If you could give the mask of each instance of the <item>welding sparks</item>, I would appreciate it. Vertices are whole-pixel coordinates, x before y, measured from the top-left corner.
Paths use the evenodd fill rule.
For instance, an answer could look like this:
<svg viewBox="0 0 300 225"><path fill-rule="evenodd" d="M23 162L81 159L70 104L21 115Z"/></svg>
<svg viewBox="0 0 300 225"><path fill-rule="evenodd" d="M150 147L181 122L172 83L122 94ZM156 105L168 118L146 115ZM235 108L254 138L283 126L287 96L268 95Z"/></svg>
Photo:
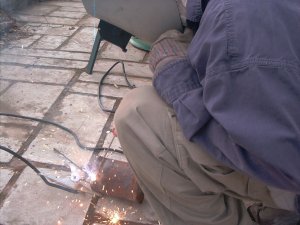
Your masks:
<svg viewBox="0 0 300 225"><path fill-rule="evenodd" d="M123 209L123 211L118 208L116 209L118 210L112 210L105 207L102 208L102 213L108 216L104 216L107 218L106 224L111 225L115 224L116 225L121 225L121 221L125 218L127 213L125 209Z"/></svg>

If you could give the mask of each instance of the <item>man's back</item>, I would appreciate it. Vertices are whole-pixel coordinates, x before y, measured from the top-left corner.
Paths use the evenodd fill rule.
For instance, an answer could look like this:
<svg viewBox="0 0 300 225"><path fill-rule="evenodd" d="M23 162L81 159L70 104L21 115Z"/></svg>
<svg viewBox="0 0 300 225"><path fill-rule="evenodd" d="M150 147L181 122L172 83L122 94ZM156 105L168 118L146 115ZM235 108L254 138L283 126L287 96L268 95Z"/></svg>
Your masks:
<svg viewBox="0 0 300 225"><path fill-rule="evenodd" d="M296 192L300 192L300 75L300 2L296 0L285 1L275 0L251 0L211 0L208 5L201 20L200 27L188 49L188 60L163 71L163 74L155 79L154 84L159 94L175 109L178 120L187 138L202 146L217 159L229 166L242 171L249 175L260 179L270 185ZM188 73L182 74L183 68L191 67Z"/></svg>

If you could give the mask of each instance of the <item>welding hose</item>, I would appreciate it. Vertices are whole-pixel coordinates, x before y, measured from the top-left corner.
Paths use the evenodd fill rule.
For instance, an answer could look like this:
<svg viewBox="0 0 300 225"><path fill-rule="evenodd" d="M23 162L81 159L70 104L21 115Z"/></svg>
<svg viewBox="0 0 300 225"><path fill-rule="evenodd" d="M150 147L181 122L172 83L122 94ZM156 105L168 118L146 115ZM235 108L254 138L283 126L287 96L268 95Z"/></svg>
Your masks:
<svg viewBox="0 0 300 225"><path fill-rule="evenodd" d="M71 135L74 139L76 143L81 149L93 151L109 151L118 153L123 154L123 151L117 149L98 147L88 147L83 145L80 141L78 137L75 132L74 132L70 129L59 124L45 119L41 119L27 116L20 115L0 112L0 116L12 117L21 119L34 121L38 122L43 123L57 127L62 130L63 130ZM38 174L45 183L49 186L63 190L72 193L79 193L77 190L59 185L54 183L49 182L45 176L41 174L41 172L31 163L19 154L8 148L0 145L0 149L10 154L24 162L27 165L37 174ZM130 84L128 80L127 75L125 70L125 66L123 61L119 61L115 63L114 63L108 71L104 74L99 83L98 94L98 101L101 109L106 112L114 113L116 111L112 110L109 110L105 109L101 101L101 88L104 82L104 79L108 76L110 72L117 64L121 63L122 65L123 74L126 82L129 88L134 88L135 86Z"/></svg>
<svg viewBox="0 0 300 225"><path fill-rule="evenodd" d="M31 117L13 114L7 113L0 113L0 116L4 116L11 117L28 120L39 122L51 125L59 128L65 131L70 134L74 138L77 145L81 148L85 150L98 151L107 151L116 152L122 154L123 154L123 151L117 149L97 147L96 148L84 146L80 141L77 135L71 130L70 129L59 124L48 120ZM77 190L59 185L54 183L49 182L45 176L41 174L41 172L31 163L19 154L8 148L0 145L0 149L7 152L12 155L16 157L22 161L37 173L46 184L52 187L53 187L72 193L79 193Z"/></svg>
<svg viewBox="0 0 300 225"><path fill-rule="evenodd" d="M63 186L53 183L49 182L45 176L43 175L42 174L35 166L23 157L18 154L10 149L6 147L0 145L0 149L7 152L12 155L16 157L22 161L32 169L36 174L40 176L43 181L49 186L56 188L72 193L76 194L80 192L74 189Z"/></svg>
<svg viewBox="0 0 300 225"><path fill-rule="evenodd" d="M11 117L28 120L39 122L47 124L60 128L60 129L65 131L70 134L74 139L77 145L82 149L92 151L109 151L118 153L123 154L123 151L116 149L100 147L88 147L83 145L80 141L78 137L75 133L75 132L70 129L52 121L46 120L47 119L42 119L31 117L20 115L13 114L7 113L1 113L0 111L0 116L4 116Z"/></svg>
<svg viewBox="0 0 300 225"><path fill-rule="evenodd" d="M104 83L105 78L109 75L111 71L117 64L121 63L122 67L122 69L125 81L128 87L131 89L135 88L135 85L133 85L129 82L127 74L125 70L125 66L123 61L118 61L114 63L109 69L102 77L100 80L98 88L98 102L100 107L102 111L111 113L115 113L115 110L111 109L106 109L103 105L101 99L101 93L102 87Z"/></svg>

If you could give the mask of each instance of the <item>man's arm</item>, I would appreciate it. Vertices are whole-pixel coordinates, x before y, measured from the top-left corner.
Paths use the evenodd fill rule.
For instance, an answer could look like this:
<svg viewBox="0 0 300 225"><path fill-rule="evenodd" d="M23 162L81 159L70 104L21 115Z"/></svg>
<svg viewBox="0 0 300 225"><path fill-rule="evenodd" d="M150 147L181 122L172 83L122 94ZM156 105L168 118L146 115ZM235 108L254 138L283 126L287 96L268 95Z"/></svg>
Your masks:
<svg viewBox="0 0 300 225"><path fill-rule="evenodd" d="M186 137L190 140L200 145L218 160L226 165L244 172L251 176L259 179L270 185L289 190L299 192L300 187L299 148L299 139L290 135L298 134L297 125L293 127L293 123L297 124L295 113L295 106L291 106L287 113L274 98L281 98L280 94L276 94L276 86L288 91L282 95L290 96L289 102L297 103L297 98L287 86L280 86L284 84L293 85L289 79L285 69L273 68L267 65L257 68L256 62L250 60L245 67L238 68L239 63L235 63L236 57L236 50L231 41L231 34L228 30L228 13L225 9L225 4L214 0L209 6L208 11L202 19L200 27L189 47L187 56L174 60L155 72L154 86L161 97L174 108L179 122ZM285 142L284 138L285 134L280 132L286 132L286 136L291 141ZM274 76L280 78L273 80ZM289 115L292 119L289 123ZM275 85L269 89L270 85Z"/></svg>

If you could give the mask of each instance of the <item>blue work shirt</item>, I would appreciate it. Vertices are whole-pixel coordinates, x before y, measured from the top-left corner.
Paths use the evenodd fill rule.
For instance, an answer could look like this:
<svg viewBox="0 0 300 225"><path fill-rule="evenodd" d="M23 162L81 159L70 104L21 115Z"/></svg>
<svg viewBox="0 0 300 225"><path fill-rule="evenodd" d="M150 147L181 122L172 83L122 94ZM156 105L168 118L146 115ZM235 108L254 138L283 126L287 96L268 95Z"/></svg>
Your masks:
<svg viewBox="0 0 300 225"><path fill-rule="evenodd" d="M153 82L154 86L161 97L174 108L179 122L186 137L193 142L198 144L218 160L228 166L261 180L268 185L291 191L295 193L300 193L300 0L210 0L201 18L200 26L188 48L187 58L173 61L160 70ZM200 16L187 14L187 18L191 18L195 21L199 20ZM197 5L200 1L190 0L189 7L193 4ZM199 8L195 8L194 12L199 12Z"/></svg>

